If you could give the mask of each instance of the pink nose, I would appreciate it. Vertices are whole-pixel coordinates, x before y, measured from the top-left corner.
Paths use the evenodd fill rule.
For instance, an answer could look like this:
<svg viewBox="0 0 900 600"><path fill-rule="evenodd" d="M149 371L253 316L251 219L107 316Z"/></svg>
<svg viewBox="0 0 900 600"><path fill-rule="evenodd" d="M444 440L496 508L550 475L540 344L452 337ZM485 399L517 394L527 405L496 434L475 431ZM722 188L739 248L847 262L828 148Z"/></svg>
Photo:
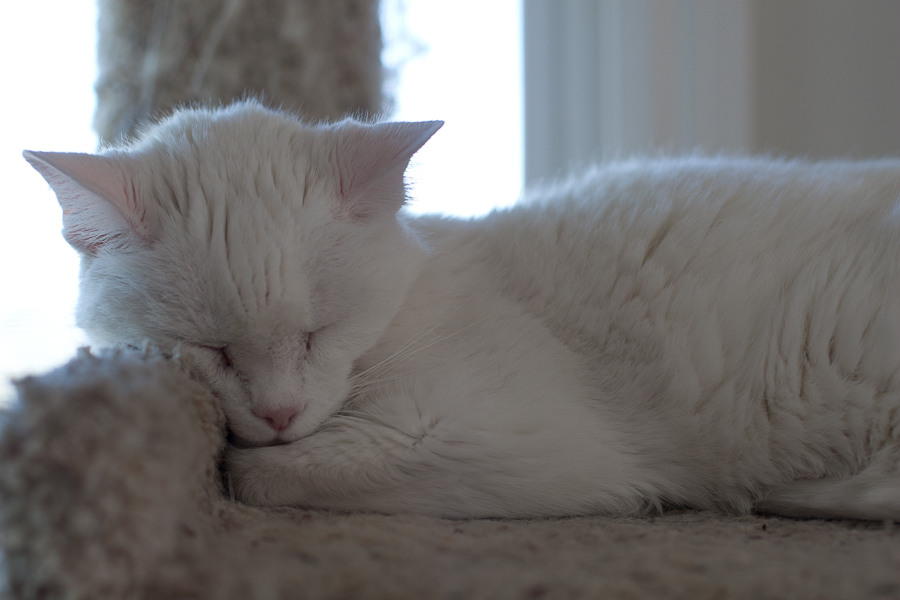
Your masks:
<svg viewBox="0 0 900 600"><path fill-rule="evenodd" d="M254 414L268 422L271 428L279 432L287 429L293 420L300 411L297 407L284 407L280 408L265 410Z"/></svg>

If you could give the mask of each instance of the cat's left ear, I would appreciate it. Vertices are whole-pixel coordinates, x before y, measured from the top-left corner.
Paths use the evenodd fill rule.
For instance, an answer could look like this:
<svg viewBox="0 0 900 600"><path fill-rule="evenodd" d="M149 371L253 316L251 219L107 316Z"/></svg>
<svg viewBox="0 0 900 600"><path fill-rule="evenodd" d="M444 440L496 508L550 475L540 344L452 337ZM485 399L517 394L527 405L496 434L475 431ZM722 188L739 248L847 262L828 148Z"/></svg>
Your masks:
<svg viewBox="0 0 900 600"><path fill-rule="evenodd" d="M150 243L151 234L146 211L133 177L121 157L75 153L23 151L23 155L51 186L63 211L63 236L73 248L89 255L97 255L105 252L137 250Z"/></svg>
<svg viewBox="0 0 900 600"><path fill-rule="evenodd" d="M355 222L366 222L384 216L392 216L402 207L406 200L403 176L410 159L444 123L440 121L398 122L369 125L347 122L338 125L336 158L338 165L340 204L337 213L339 218Z"/></svg>

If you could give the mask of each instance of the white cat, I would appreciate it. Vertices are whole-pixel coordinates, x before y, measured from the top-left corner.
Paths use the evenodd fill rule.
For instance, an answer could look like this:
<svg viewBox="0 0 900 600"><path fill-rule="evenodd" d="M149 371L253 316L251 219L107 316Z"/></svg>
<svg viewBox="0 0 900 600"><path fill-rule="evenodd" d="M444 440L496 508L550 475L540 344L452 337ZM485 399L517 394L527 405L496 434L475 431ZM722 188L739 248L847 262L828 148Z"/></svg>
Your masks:
<svg viewBox="0 0 900 600"><path fill-rule="evenodd" d="M403 173L411 156L441 126L441 122L311 125L246 101L220 110L185 109L146 130L135 142L96 155L26 152L25 156L54 188L64 212L64 237L83 255L78 321L97 344L179 346L220 399L236 442L226 458L238 498L248 503L472 517L642 513L673 505L744 512L753 506L788 515L900 519L900 161L807 163L756 159L693 158L622 162L534 193L518 206L477 220L405 216Z"/></svg>

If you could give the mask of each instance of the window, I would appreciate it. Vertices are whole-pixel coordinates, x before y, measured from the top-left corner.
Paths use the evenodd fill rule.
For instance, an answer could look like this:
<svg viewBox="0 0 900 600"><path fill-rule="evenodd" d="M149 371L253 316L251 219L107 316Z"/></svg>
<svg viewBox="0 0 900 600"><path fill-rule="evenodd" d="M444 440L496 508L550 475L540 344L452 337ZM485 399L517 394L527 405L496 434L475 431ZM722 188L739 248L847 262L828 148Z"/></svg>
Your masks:
<svg viewBox="0 0 900 600"><path fill-rule="evenodd" d="M66 0L52 3L52 8L41 2L20 2L7 5L7 35L0 37L0 51L5 58L4 71L9 91L4 100L7 117L0 141L0 165L4 187L4 219L0 220L0 257L4 290L0 297L0 399L11 393L8 377L48 369L66 361L86 339L74 324L78 258L61 237L61 211L46 183L20 156L23 149L46 150L93 151L98 141L90 127L94 104L92 84L95 78L94 53L96 21L95 0Z"/></svg>
<svg viewBox="0 0 900 600"><path fill-rule="evenodd" d="M522 132L521 11L520 0L384 0L382 21L385 34L385 63L388 69L400 67L395 84L396 109L392 117L397 120L444 120L445 124L413 159L409 173L411 181L412 213L441 212L461 216L484 214L493 208L512 204L520 193L523 179Z"/></svg>

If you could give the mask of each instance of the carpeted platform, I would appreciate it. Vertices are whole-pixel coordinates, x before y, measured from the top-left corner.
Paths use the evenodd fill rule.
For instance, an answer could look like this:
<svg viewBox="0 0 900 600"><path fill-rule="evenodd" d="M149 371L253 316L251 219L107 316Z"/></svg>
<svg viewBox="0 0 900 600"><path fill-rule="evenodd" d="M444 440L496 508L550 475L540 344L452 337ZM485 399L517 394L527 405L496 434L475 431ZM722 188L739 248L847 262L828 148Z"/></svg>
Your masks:
<svg viewBox="0 0 900 600"><path fill-rule="evenodd" d="M151 353L108 354L96 357L84 352L70 364L46 376L26 379L19 385L20 402L5 416L0 441L0 533L8 582L7 596L14 598L203 599L385 598L448 599L495 598L761 599L790 598L900 598L900 526L880 523L809 521L750 516L738 517L683 511L646 519L576 518L513 521L505 520L454 521L412 516L344 514L294 509L260 511L233 502L222 484L216 461L223 444L223 419L214 398L176 363Z"/></svg>

